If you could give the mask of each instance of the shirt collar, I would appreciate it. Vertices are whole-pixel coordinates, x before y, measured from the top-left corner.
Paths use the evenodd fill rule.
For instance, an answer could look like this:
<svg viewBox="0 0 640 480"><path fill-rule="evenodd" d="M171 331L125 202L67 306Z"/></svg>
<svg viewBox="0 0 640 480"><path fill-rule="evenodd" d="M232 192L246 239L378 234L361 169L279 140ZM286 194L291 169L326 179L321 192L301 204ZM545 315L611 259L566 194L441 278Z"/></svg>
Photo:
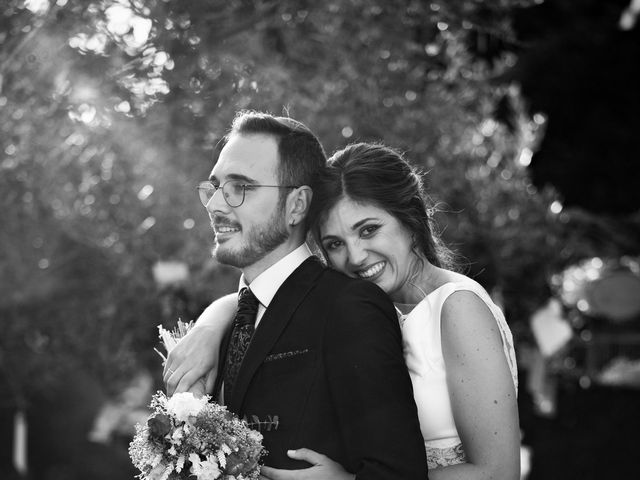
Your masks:
<svg viewBox="0 0 640 480"><path fill-rule="evenodd" d="M254 279L250 285L251 290L262 305L267 308L280 287L289 276L308 258L313 255L306 243L304 243L277 262L268 268ZM246 287L250 287L242 274L239 284L239 291Z"/></svg>

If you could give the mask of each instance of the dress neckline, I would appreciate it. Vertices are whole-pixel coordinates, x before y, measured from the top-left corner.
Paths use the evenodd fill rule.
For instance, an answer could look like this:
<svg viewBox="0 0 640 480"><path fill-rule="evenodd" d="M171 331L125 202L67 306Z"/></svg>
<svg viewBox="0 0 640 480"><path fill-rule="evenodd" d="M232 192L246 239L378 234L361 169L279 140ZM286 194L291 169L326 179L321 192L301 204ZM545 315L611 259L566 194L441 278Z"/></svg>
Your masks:
<svg viewBox="0 0 640 480"><path fill-rule="evenodd" d="M394 302L394 306L401 316L407 316L421 303L443 287L452 283L456 283L458 282L449 281L442 284L434 289L430 292L421 300L417 304L403 303L398 303ZM410 308L405 314L403 310L398 306L406 307L404 308Z"/></svg>

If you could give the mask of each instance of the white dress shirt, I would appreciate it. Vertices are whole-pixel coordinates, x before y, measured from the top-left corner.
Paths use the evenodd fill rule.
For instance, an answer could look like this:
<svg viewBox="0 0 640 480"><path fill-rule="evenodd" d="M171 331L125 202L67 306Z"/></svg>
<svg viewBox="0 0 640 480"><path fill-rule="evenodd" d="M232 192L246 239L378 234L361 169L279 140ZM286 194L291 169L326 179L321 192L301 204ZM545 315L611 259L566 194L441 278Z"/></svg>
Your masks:
<svg viewBox="0 0 640 480"><path fill-rule="evenodd" d="M257 326L273 298L281 286L290 275L308 258L313 255L308 247L305 243L268 268L258 276L248 286L243 274L240 279L239 291L246 287L249 287L258 300L259 304L255 326Z"/></svg>

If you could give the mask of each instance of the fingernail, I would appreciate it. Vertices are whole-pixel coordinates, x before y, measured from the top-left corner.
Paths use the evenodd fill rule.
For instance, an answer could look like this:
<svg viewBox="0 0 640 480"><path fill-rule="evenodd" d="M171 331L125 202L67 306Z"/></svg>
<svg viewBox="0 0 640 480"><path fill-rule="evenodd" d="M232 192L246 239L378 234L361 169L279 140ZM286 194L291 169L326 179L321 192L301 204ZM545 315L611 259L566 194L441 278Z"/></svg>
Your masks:
<svg viewBox="0 0 640 480"><path fill-rule="evenodd" d="M287 453L288 455L292 455L296 453L296 450L288 450Z"/></svg>

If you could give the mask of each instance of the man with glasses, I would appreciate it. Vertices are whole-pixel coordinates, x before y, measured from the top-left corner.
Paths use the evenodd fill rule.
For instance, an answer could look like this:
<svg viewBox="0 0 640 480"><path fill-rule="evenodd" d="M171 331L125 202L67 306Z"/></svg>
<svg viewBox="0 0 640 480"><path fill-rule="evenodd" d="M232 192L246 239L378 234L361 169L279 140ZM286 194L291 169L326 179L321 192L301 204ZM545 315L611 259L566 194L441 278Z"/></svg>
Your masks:
<svg viewBox="0 0 640 480"><path fill-rule="evenodd" d="M329 456L362 479L427 479L426 459L409 377L403 358L400 333L394 308L387 296L373 283L349 278L322 265L304 243L308 229L306 218L312 198L311 184L326 162L321 144L308 128L295 120L254 112L241 112L235 119L209 179L198 186L199 196L209 215L215 234L214 254L218 261L242 269L237 315L222 344L214 394L254 428L261 431L268 454L264 463L272 467L294 469L309 466L287 456L287 450L304 446ZM168 392L172 394L184 379L186 371L171 353L164 371Z"/></svg>

